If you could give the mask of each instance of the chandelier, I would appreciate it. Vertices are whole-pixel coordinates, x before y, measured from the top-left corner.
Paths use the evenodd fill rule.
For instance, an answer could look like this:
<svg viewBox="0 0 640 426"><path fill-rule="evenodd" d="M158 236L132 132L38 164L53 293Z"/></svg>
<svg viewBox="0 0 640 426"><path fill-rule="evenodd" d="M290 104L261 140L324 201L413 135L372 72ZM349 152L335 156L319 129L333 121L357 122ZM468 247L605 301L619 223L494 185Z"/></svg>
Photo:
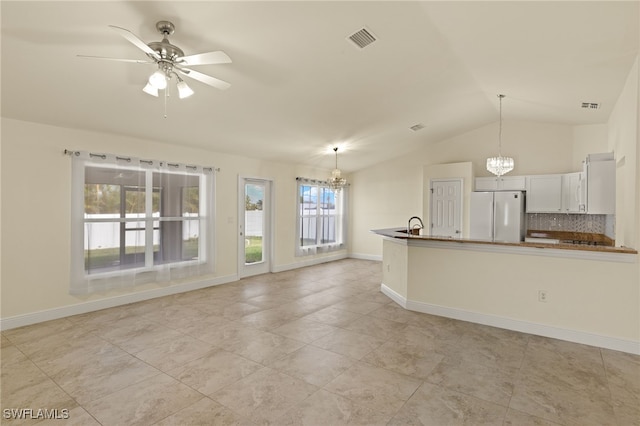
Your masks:
<svg viewBox="0 0 640 426"><path fill-rule="evenodd" d="M333 150L335 153L335 169L331 172L331 177L328 182L330 188L336 192L338 192L347 184L346 179L342 178L340 169L338 169L338 156L337 152L339 147L334 147Z"/></svg>
<svg viewBox="0 0 640 426"><path fill-rule="evenodd" d="M487 159L486 165L486 169L490 172L499 177L513 170L514 166L514 159L510 157L503 157L501 154L501 147L502 125L502 100L506 95L498 94L500 108L499 135L498 139L499 143L498 157L491 157Z"/></svg>

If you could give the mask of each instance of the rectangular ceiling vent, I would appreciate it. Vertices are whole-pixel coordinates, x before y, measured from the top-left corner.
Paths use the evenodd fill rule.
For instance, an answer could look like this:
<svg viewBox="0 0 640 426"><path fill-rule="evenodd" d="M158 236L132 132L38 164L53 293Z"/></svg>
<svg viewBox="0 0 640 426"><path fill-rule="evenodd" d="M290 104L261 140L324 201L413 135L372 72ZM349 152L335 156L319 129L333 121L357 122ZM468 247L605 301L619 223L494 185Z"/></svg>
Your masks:
<svg viewBox="0 0 640 426"><path fill-rule="evenodd" d="M346 38L350 41L356 46L362 49L376 41L378 39L368 29L363 27L363 28L349 36Z"/></svg>
<svg viewBox="0 0 640 426"><path fill-rule="evenodd" d="M584 109L587 109L596 110L600 108L600 104L596 103L588 102L582 102L582 106L580 106Z"/></svg>

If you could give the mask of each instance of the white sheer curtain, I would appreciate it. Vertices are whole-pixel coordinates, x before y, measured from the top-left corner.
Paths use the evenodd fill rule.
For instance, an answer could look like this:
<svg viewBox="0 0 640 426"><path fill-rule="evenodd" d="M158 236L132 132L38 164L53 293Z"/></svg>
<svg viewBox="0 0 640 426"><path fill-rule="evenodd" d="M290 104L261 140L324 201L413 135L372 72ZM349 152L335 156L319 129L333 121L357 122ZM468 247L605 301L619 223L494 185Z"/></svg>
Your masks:
<svg viewBox="0 0 640 426"><path fill-rule="evenodd" d="M326 181L321 181L305 178L297 177L297 200L298 198L296 255L301 256L344 249L346 245L347 227L348 186L337 192L331 189Z"/></svg>
<svg viewBox="0 0 640 426"><path fill-rule="evenodd" d="M75 294L86 294L152 282L168 282L192 276L206 275L214 272L214 201L215 169L161 161L76 151L72 153L73 163L72 175L71 244L71 278L70 293Z"/></svg>

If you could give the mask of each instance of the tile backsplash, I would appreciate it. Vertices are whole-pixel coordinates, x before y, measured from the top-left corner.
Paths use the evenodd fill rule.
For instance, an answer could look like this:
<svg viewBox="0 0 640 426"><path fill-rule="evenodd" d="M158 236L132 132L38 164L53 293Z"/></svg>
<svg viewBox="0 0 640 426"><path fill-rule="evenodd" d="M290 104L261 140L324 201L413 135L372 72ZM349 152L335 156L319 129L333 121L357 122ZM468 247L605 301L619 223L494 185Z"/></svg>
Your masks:
<svg viewBox="0 0 640 426"><path fill-rule="evenodd" d="M614 237L614 215L569 214L537 213L530 213L525 216L527 216L527 229L534 230L579 232L604 234L612 238Z"/></svg>

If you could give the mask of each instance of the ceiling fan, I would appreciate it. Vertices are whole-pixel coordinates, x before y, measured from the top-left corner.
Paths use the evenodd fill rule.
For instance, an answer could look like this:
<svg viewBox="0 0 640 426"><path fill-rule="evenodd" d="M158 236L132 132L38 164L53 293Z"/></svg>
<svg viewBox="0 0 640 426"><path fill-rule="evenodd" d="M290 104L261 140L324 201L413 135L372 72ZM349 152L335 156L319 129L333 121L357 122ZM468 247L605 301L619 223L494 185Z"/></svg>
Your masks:
<svg viewBox="0 0 640 426"><path fill-rule="evenodd" d="M180 98L188 97L195 92L188 86L180 76L185 76L222 90L228 89L231 85L227 82L188 68L192 66L216 64L231 63L231 60L227 54L221 51L217 51L185 56L183 50L169 42L168 37L174 33L175 29L174 24L168 21L158 21L155 28L163 37L162 41L146 43L127 29L111 25L108 26L141 50L148 56L149 60L123 59L81 55L77 56L84 58L108 60L146 64L157 64L158 68L149 78L148 82L143 91L153 96L158 96L158 90L165 90L169 81L175 76L177 80L178 94Z"/></svg>

